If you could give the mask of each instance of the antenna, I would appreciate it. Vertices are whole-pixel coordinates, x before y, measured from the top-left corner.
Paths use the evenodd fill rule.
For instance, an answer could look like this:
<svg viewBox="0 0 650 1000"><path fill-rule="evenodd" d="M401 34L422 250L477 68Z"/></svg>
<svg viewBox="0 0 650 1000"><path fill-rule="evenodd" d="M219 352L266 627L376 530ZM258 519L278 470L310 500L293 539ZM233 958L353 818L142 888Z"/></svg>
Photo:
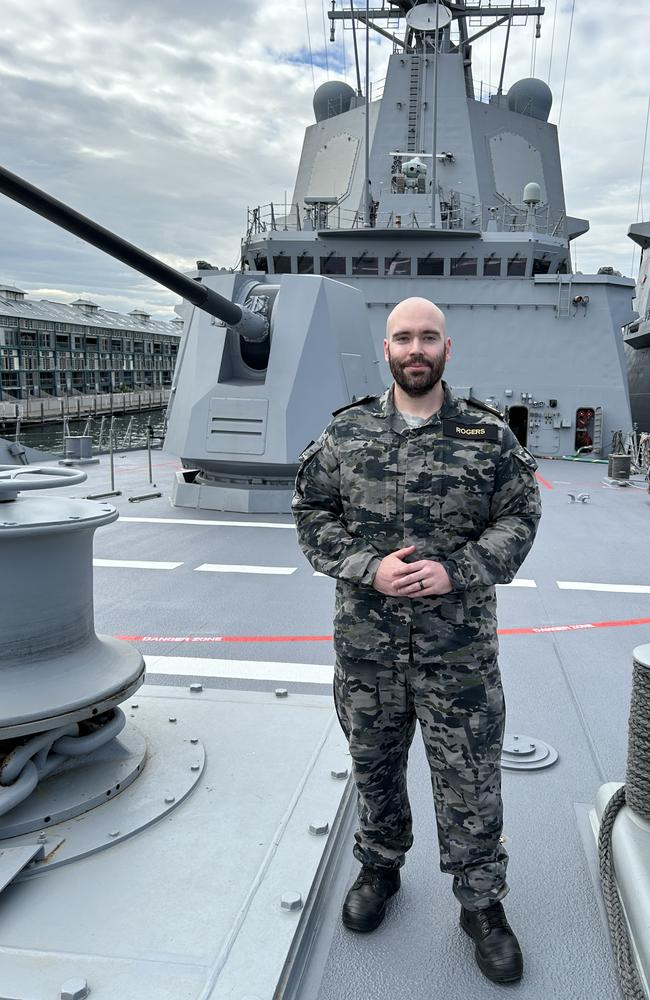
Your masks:
<svg viewBox="0 0 650 1000"><path fill-rule="evenodd" d="M451 12L443 3L435 2L427 2L412 8L406 15L406 22L411 30L424 33L429 32L439 31L447 27L453 18Z"/></svg>

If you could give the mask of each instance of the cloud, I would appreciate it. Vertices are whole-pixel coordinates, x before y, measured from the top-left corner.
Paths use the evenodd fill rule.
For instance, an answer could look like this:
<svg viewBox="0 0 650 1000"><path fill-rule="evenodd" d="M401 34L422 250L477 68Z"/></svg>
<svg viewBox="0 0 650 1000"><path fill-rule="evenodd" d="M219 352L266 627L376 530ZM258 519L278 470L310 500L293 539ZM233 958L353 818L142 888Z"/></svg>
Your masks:
<svg viewBox="0 0 650 1000"><path fill-rule="evenodd" d="M66 0L64 6L54 0L5 0L0 28L0 80L3 96L2 164L150 252L184 269L201 257L221 266L237 265L248 205L281 202L292 191L305 127L313 122L313 85L342 74L356 88L351 32L336 24L336 42L331 46L320 0L307 0L309 38L303 0L249 0L193 6L174 0ZM531 73L549 79L555 95L551 121L559 120L567 212L591 220L591 232L576 241L579 267L585 272L607 263L629 272L633 252L626 230L636 217L648 84L642 73L632 75L622 53L631 53L636 66L645 64L649 46L632 3L619 3L614 22L605 0L575 5L570 56L566 60L571 8L569 0L548 1L540 39L534 43L532 25L512 30L505 86ZM0 225L5 236L0 242L0 281L11 280L34 294L44 288L75 296L82 292L120 310L142 305L154 314L170 313L176 298L134 272L5 199L0 199ZM497 86L505 33L502 27L473 45L475 79ZM371 79L382 79L391 43L373 37Z"/></svg>

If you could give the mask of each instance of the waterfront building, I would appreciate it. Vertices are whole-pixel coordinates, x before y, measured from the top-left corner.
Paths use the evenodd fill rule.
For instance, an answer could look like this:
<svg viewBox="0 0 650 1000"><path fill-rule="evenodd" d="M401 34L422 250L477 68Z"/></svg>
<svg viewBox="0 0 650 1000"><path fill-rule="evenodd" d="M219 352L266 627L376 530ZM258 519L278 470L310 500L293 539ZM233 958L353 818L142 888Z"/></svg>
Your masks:
<svg viewBox="0 0 650 1000"><path fill-rule="evenodd" d="M48 300L30 300L20 288L0 284L0 400L10 401L35 396L64 396L94 393L130 392L170 387L183 325L181 318L165 321L152 319L144 310L133 310L127 315L104 309L88 299L79 298L69 305Z"/></svg>

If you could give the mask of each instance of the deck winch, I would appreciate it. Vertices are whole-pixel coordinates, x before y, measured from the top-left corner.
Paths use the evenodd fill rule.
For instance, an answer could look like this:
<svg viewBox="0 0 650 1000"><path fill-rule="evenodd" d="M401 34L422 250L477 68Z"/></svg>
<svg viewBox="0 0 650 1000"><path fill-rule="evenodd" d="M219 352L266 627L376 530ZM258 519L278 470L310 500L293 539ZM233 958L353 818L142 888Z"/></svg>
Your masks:
<svg viewBox="0 0 650 1000"><path fill-rule="evenodd" d="M93 752L113 739L124 727L124 716L117 706L142 685L145 667L141 653L126 643L94 633L92 548L95 529L116 520L119 514L111 504L67 496L29 495L34 491L75 485L87 479L84 472L47 468L0 466L0 630L3 653L0 663L0 816L6 815L29 796L40 780L53 772L69 758Z"/></svg>

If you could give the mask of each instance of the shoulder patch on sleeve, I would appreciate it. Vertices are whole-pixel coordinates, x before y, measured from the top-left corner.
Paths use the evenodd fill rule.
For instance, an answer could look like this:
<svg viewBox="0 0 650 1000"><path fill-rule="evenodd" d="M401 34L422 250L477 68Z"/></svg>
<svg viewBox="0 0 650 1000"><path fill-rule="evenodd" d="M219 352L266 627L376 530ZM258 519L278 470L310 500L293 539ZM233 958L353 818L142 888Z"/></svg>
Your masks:
<svg viewBox="0 0 650 1000"><path fill-rule="evenodd" d="M366 396L356 399L349 403L331 412L333 417L349 409L379 398L377 395L367 395Z"/></svg>
<svg viewBox="0 0 650 1000"><path fill-rule="evenodd" d="M513 455L517 459L530 470L534 471L538 469L538 465L535 459L529 451L522 445L518 444L517 448L514 450Z"/></svg>
<svg viewBox="0 0 650 1000"><path fill-rule="evenodd" d="M298 456L298 463L302 468L322 447L322 440L320 439L317 441L311 441Z"/></svg>
<svg viewBox="0 0 650 1000"><path fill-rule="evenodd" d="M504 418L504 414L496 408L489 405L483 401L472 396L469 396L468 403L482 410L489 412L503 420Z"/></svg>

